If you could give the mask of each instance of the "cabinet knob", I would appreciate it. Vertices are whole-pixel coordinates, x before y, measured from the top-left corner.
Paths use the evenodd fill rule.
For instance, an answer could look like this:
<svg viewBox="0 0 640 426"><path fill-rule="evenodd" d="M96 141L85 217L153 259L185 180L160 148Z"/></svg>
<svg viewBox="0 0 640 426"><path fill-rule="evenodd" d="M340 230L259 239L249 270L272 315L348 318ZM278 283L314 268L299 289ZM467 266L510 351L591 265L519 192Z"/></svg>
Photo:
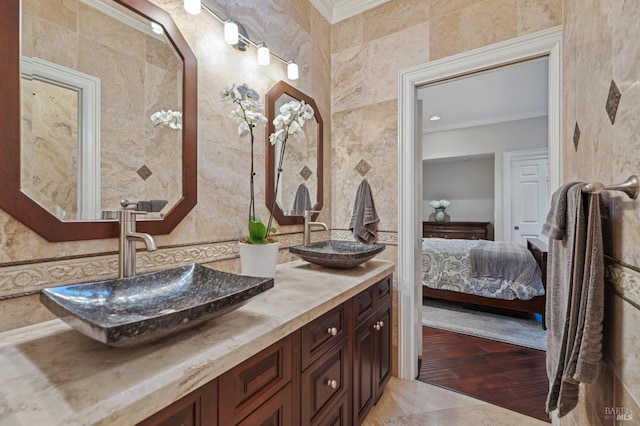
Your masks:
<svg viewBox="0 0 640 426"><path fill-rule="evenodd" d="M327 382L327 385L333 389L336 389L338 385L337 381L329 379Z"/></svg>
<svg viewBox="0 0 640 426"><path fill-rule="evenodd" d="M335 327L330 327L332 328L328 328L327 332L329 332L327 333L333 336L336 336L337 334L337 328Z"/></svg>
<svg viewBox="0 0 640 426"><path fill-rule="evenodd" d="M381 326L380 326L379 322L376 322L373 326L373 327L376 331L380 331L381 330Z"/></svg>
<svg viewBox="0 0 640 426"><path fill-rule="evenodd" d="M519 226L514 226L514 230L519 230Z"/></svg>

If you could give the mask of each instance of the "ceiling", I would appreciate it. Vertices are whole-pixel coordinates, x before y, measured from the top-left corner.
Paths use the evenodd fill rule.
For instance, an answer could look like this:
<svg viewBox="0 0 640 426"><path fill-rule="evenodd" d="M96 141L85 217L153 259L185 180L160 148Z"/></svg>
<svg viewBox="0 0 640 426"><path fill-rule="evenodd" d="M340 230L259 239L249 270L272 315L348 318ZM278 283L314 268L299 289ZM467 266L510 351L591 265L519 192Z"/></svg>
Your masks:
<svg viewBox="0 0 640 426"><path fill-rule="evenodd" d="M343 20L385 3L390 0L309 0L324 17L332 24L336 23Z"/></svg>
<svg viewBox="0 0 640 426"><path fill-rule="evenodd" d="M423 100L423 133L429 133L508 121L544 116L548 114L548 60L546 57L496 69L466 77L424 87L418 90L418 99ZM430 121L431 116L438 116L442 119L436 121Z"/></svg>

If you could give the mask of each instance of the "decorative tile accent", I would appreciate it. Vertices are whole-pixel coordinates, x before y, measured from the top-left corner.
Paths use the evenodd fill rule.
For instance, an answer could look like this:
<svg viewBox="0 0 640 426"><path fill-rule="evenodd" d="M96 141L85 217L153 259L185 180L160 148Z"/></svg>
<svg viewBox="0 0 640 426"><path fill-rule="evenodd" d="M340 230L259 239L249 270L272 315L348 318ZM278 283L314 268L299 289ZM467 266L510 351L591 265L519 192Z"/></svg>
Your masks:
<svg viewBox="0 0 640 426"><path fill-rule="evenodd" d="M578 147L579 141L581 132L577 121L576 122L574 130L573 141L573 142L576 153L578 149Z"/></svg>
<svg viewBox="0 0 640 426"><path fill-rule="evenodd" d="M611 261L605 261L605 281L623 298L637 307L640 307L640 273L630 268Z"/></svg>
<svg viewBox="0 0 640 426"><path fill-rule="evenodd" d="M398 245L398 232L378 231L378 243L389 245ZM335 240L350 241L355 241L353 234L350 230L332 229L331 234L331 239Z"/></svg>
<svg viewBox="0 0 640 426"><path fill-rule="evenodd" d="M305 165L299 173L300 175L304 180L306 182L313 173L310 168L306 165Z"/></svg>
<svg viewBox="0 0 640 426"><path fill-rule="evenodd" d="M145 165L144 165L137 170L137 174L144 180L146 181L152 174L152 171Z"/></svg>
<svg viewBox="0 0 640 426"><path fill-rule="evenodd" d="M614 80L612 79L609 92L607 99L606 106L606 111L608 115L612 125L614 124L617 111L618 107L621 97L621 93L618 88Z"/></svg>
<svg viewBox="0 0 640 426"><path fill-rule="evenodd" d="M0 268L0 300L34 293L43 288L48 287L108 279L117 277L118 271L118 261L117 254L108 254L72 259L45 261L37 263L28 263ZM161 269L165 269L191 263L209 263L238 257L238 241L224 241L226 242L206 243L168 248L152 252L137 252L136 267L138 273L150 272ZM303 233L277 235L281 250L296 245L303 244ZM313 233L313 241L326 240L330 238L330 231L318 231Z"/></svg>
<svg viewBox="0 0 640 426"><path fill-rule="evenodd" d="M371 168L371 165L368 163L363 159L355 166L355 171L363 177L366 175Z"/></svg>

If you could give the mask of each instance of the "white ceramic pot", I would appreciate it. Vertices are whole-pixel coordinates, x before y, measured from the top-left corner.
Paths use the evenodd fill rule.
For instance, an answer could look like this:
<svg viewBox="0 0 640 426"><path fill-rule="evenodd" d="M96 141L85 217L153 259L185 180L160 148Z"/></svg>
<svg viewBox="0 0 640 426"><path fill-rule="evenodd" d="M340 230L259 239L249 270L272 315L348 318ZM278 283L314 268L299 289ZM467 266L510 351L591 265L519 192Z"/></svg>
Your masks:
<svg viewBox="0 0 640 426"><path fill-rule="evenodd" d="M279 247L279 243L257 244L250 244L239 242L239 249L241 265L242 275L271 278L275 276Z"/></svg>
<svg viewBox="0 0 640 426"><path fill-rule="evenodd" d="M434 210L436 210L435 217L435 221L439 221L440 222L445 221L446 215L445 210L441 208L438 208Z"/></svg>

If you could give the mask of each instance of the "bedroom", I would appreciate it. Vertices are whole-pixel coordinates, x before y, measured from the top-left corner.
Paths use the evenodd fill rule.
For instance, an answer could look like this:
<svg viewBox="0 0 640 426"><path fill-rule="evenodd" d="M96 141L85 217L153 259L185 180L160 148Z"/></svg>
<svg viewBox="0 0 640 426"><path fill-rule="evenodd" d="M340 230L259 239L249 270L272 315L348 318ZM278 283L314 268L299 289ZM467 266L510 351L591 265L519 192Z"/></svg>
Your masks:
<svg viewBox="0 0 640 426"><path fill-rule="evenodd" d="M423 323L432 327L521 344L539 349L546 346L544 331L532 314L544 312L544 297L531 297L543 293L541 278L533 285L539 286L531 294L525 288L523 300L503 301L495 298L512 298L510 294L491 294L486 290L492 285L479 283L478 296L472 295L474 288L460 284L460 270L473 263L473 258L464 253L461 264L451 260L477 243L476 239L526 243L526 238L537 237L548 209L548 123L547 111L548 59L541 58L422 88L417 93L423 105L422 165L423 245L424 255L423 295L429 297L424 299ZM423 349L432 355L441 336L424 333ZM446 200L446 218L438 222L435 206L439 200ZM482 330L488 320L504 323L495 330ZM529 312L513 319L513 312L493 309L506 306L513 310ZM538 266L531 255L523 248L520 254L530 255L529 270ZM490 314L476 310L477 305L489 305ZM425 370L420 376L437 375L435 370ZM514 349L514 357L530 356ZM464 367L466 354L457 361ZM463 279L467 285L477 278ZM430 359L430 364L446 360ZM545 358L542 351L536 363Z"/></svg>

